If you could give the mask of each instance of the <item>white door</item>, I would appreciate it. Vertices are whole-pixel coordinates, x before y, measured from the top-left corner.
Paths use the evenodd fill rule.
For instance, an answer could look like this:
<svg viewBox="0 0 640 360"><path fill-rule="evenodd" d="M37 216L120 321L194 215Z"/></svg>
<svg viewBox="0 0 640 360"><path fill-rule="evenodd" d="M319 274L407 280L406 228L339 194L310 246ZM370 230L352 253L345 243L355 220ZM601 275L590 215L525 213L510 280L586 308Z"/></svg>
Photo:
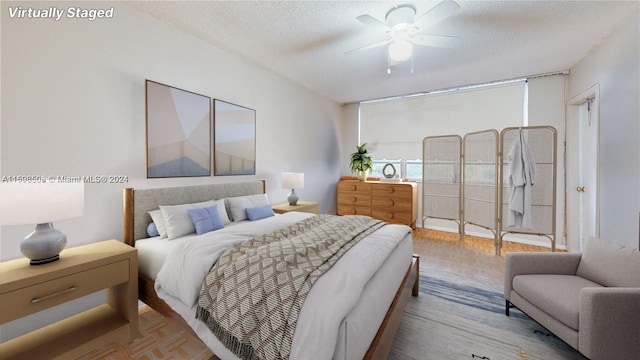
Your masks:
<svg viewBox="0 0 640 360"><path fill-rule="evenodd" d="M578 192L579 204L579 250L583 251L585 240L590 236L594 237L598 236L598 175L598 143L599 123L598 98L596 97L588 100L580 105L579 110L579 163L578 186L573 190Z"/></svg>

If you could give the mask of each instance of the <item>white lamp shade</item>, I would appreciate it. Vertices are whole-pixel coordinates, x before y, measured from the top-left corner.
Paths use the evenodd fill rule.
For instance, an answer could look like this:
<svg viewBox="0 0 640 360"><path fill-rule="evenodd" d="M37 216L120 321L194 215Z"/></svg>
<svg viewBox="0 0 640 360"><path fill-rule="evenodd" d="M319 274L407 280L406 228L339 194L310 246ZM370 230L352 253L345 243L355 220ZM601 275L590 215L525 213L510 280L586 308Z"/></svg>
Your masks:
<svg viewBox="0 0 640 360"><path fill-rule="evenodd" d="M282 175L282 188L287 189L300 189L304 188L304 173L299 173L283 172Z"/></svg>
<svg viewBox="0 0 640 360"><path fill-rule="evenodd" d="M19 225L47 223L82 216L84 209L84 183L66 183L49 182L45 183L0 183L0 225Z"/></svg>

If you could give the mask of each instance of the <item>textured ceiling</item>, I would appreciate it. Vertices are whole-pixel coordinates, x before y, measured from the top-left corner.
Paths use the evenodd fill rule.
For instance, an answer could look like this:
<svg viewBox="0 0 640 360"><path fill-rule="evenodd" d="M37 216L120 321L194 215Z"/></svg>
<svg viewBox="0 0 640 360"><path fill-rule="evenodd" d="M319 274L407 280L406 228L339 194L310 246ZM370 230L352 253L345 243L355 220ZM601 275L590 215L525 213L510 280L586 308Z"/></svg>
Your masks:
<svg viewBox="0 0 640 360"><path fill-rule="evenodd" d="M460 10L429 29L432 34L457 36L461 40L455 48L414 47L414 73L410 74L410 61L393 65L391 74L387 74L386 48L382 47L347 55L346 51L388 38L384 34L364 25L355 18L365 13L383 21L386 14L394 5L409 4L415 6L418 16L437 5L440 1L256 1L157 1L123 2L128 6L258 65L275 72L339 103L346 103L429 91L570 69L632 16L638 16L639 1L467 1L459 0Z"/></svg>

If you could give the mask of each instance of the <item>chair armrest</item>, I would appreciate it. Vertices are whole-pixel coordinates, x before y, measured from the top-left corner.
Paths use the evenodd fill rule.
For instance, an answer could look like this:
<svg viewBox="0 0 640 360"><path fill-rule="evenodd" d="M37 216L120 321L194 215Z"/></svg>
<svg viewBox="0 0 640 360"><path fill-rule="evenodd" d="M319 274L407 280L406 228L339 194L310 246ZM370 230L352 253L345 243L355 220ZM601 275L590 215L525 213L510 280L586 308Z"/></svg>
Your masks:
<svg viewBox="0 0 640 360"><path fill-rule="evenodd" d="M592 360L605 359L629 359L636 358L640 352L640 288L604 287L606 288L585 288L580 291L579 336L579 351Z"/></svg>
<svg viewBox="0 0 640 360"><path fill-rule="evenodd" d="M508 301L512 288L512 280L514 276L526 274L550 274L575 275L581 258L581 253L567 253L529 252L525 253L506 253L505 258L504 296Z"/></svg>

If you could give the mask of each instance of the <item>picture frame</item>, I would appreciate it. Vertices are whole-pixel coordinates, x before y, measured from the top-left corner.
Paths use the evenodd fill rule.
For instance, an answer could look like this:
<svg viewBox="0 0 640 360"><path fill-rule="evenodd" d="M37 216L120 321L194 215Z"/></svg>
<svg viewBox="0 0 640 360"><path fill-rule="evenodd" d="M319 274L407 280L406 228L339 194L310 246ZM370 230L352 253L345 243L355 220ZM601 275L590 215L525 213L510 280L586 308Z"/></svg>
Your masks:
<svg viewBox="0 0 640 360"><path fill-rule="evenodd" d="M215 98L213 102L214 124L214 176L239 175L255 175L256 171L256 111L252 109Z"/></svg>
<svg viewBox="0 0 640 360"><path fill-rule="evenodd" d="M211 176L211 98L209 97L146 79L145 85L146 107L146 144L147 178Z"/></svg>

